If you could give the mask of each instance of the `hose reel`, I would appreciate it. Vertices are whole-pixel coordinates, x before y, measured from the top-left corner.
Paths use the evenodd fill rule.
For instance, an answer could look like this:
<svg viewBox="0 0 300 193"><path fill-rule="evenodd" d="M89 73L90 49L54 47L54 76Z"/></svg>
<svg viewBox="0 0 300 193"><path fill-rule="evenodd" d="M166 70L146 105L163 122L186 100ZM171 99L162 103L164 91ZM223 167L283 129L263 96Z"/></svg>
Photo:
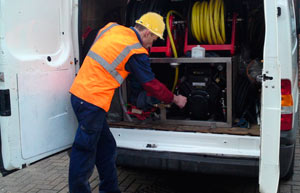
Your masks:
<svg viewBox="0 0 300 193"><path fill-rule="evenodd" d="M217 51L226 50L230 51L231 55L234 55L235 49L235 35L237 19L237 14L235 13L232 14L232 21L231 42L226 44L225 19L225 6L223 0L212 0L208 1L198 1L193 4L190 15L189 20L189 25L186 26L184 46L184 54L186 55L188 51L191 51L193 47L199 45L209 51ZM194 45L189 44L189 34L196 40L197 44ZM191 31L191 33L188 32Z"/></svg>
<svg viewBox="0 0 300 193"><path fill-rule="evenodd" d="M210 0L209 2L205 1L201 2L197 1L192 8L190 26L193 37L200 43L219 44L224 44L226 40L225 34L224 11L224 4L223 0Z"/></svg>

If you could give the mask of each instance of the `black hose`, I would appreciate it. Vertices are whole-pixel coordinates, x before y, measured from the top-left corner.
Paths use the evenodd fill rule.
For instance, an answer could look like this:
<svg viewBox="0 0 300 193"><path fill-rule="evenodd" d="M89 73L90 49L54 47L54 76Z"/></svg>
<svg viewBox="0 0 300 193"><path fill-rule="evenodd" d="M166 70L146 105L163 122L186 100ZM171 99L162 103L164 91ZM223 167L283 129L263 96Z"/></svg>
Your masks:
<svg viewBox="0 0 300 193"><path fill-rule="evenodd" d="M246 100L248 95L250 84L247 78L240 78L237 82L237 89L235 99L235 108L236 116L239 117L240 117L245 109L245 105L247 101Z"/></svg>

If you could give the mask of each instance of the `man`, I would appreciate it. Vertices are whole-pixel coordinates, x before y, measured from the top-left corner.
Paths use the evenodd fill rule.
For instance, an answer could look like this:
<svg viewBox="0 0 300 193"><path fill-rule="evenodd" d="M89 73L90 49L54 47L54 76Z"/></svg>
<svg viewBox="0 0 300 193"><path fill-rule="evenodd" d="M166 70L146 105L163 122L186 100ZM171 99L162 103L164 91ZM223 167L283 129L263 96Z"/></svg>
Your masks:
<svg viewBox="0 0 300 193"><path fill-rule="evenodd" d="M179 95L175 95L171 92L161 83L155 77L151 70L147 51L158 37L163 38L163 33L165 29L165 25L162 17L156 13L151 12L144 14L138 21L137 19L135 28L128 28L114 23L110 23L100 30L76 77L70 90L71 94L71 102L79 123L72 149L70 158L69 175L69 185L70 193L89 193L91 192L88 180L93 171L94 165L96 165L100 178L99 193L121 193L118 187L117 172L115 164L116 152L116 142L108 127L105 116L109 109L115 89L119 87L128 74L132 73L143 86L147 93L166 103L173 102L181 108L185 107L186 101L186 97Z"/></svg>

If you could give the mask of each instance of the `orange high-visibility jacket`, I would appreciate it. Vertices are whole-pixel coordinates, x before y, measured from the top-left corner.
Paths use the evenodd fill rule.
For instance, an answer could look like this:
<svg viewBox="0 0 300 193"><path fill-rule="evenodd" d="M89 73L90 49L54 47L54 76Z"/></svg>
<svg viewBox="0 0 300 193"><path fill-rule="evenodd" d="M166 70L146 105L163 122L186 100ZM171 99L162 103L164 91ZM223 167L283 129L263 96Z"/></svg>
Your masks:
<svg viewBox="0 0 300 193"><path fill-rule="evenodd" d="M135 32L131 29L115 23L110 23L103 27L99 32L76 77L70 89L70 92L79 98L85 101L95 105L103 109L107 112L109 110L111 102L115 89L119 87L126 77L128 76L129 72L125 70L125 65L129 59L134 54L139 54L143 53L148 54L148 52L141 44Z"/></svg>

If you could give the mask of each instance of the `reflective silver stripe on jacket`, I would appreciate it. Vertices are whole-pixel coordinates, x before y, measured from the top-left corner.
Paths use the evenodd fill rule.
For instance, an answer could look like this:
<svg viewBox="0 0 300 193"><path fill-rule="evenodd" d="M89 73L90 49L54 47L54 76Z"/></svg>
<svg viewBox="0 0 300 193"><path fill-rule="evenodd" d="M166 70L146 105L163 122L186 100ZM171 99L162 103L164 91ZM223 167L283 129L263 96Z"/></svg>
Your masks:
<svg viewBox="0 0 300 193"><path fill-rule="evenodd" d="M111 64L110 64L102 57L91 50L88 52L88 56L95 60L96 61L113 76L117 81L120 85L124 81L123 77L117 72L115 68L122 62L132 49L138 49L142 47L143 46L139 43L135 43L137 44L130 45L124 48L123 50Z"/></svg>
<svg viewBox="0 0 300 193"><path fill-rule="evenodd" d="M115 23L111 25L102 31L96 38L94 42L95 42L107 31L113 27L119 25Z"/></svg>

